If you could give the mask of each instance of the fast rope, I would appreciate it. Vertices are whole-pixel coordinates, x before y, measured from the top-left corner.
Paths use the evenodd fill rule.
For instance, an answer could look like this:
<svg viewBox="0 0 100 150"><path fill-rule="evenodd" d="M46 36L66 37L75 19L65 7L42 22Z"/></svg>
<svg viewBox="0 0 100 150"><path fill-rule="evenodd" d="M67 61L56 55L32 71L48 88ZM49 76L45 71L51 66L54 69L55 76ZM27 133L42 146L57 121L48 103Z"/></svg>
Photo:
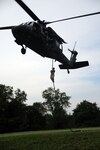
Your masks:
<svg viewBox="0 0 100 150"><path fill-rule="evenodd" d="M55 79L54 81L55 75L55 71L54 64L54 60L52 58L52 69L50 71L50 78L53 84L54 92L55 90Z"/></svg>

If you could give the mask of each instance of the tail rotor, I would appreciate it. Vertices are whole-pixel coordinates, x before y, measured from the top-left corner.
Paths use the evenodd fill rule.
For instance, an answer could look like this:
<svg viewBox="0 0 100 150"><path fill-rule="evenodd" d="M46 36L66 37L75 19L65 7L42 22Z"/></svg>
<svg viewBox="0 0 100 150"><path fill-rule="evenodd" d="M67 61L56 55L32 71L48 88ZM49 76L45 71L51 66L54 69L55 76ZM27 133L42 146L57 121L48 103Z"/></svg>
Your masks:
<svg viewBox="0 0 100 150"><path fill-rule="evenodd" d="M71 54L71 59L73 55L77 55L78 53L79 52L75 51L76 44L76 40L73 48L73 50L68 49L69 52L70 50Z"/></svg>

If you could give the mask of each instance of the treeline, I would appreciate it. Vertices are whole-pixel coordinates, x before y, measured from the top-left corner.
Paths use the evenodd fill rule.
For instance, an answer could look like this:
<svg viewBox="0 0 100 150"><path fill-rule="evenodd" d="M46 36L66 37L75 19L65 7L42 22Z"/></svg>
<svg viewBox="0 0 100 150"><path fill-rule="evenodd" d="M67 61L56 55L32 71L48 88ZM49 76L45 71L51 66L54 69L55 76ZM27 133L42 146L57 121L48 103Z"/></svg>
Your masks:
<svg viewBox="0 0 100 150"><path fill-rule="evenodd" d="M54 129L59 129L70 128L79 127L100 126L100 109L97 105L96 103L92 103L85 100L80 103L76 107L73 111L73 114L71 115L67 113L67 109L70 105L70 96L67 96L65 92L60 92L60 90L59 89L55 90L53 88L49 88L43 91L42 94L43 99L44 97L44 102L36 102L31 105L30 106L26 104L27 98L27 94L19 89L15 90L14 92L13 87L7 86L0 84L0 133L14 132L21 131L41 130Z"/></svg>

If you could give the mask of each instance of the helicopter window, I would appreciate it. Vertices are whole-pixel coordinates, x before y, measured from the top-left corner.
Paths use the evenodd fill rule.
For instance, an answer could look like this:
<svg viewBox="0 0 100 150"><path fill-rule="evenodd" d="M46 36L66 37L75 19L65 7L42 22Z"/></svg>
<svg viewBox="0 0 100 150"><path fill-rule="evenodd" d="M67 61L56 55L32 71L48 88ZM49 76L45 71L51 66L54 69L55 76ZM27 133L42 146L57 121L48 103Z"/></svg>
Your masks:
<svg viewBox="0 0 100 150"><path fill-rule="evenodd" d="M60 44L60 49L63 50L63 46L64 45Z"/></svg>
<svg viewBox="0 0 100 150"><path fill-rule="evenodd" d="M23 25L25 25L25 23L20 24Z"/></svg>
<svg viewBox="0 0 100 150"><path fill-rule="evenodd" d="M56 46L60 48L60 45L58 41L56 40L55 39L56 45Z"/></svg>
<svg viewBox="0 0 100 150"><path fill-rule="evenodd" d="M35 22L34 21L33 28L34 30L38 32L42 29L41 28L39 24Z"/></svg>
<svg viewBox="0 0 100 150"><path fill-rule="evenodd" d="M33 23L31 22L27 23L30 25Z"/></svg>
<svg viewBox="0 0 100 150"><path fill-rule="evenodd" d="M33 22L27 22L25 23L20 24L23 25L31 25L32 24L33 26Z"/></svg>
<svg viewBox="0 0 100 150"><path fill-rule="evenodd" d="M29 25L33 22L28 22L25 24Z"/></svg>

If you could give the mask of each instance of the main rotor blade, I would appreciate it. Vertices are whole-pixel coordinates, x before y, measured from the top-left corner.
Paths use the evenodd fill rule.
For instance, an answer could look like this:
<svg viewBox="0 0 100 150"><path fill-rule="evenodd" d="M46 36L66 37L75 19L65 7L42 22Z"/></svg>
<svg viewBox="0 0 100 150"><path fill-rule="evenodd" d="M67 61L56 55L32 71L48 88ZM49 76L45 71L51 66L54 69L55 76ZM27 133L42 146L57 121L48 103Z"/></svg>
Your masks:
<svg viewBox="0 0 100 150"><path fill-rule="evenodd" d="M16 26L7 26L5 27L0 27L0 30L4 30L11 29Z"/></svg>
<svg viewBox="0 0 100 150"><path fill-rule="evenodd" d="M32 11L22 0L14 0L28 13L28 15L35 21L41 21Z"/></svg>
<svg viewBox="0 0 100 150"><path fill-rule="evenodd" d="M96 13L91 13L77 16L63 19L59 20L52 21L50 22L46 22L46 24L57 23L58 22L65 21L78 18L85 17L89 16L96 15L100 14L100 12L94 12Z"/></svg>

